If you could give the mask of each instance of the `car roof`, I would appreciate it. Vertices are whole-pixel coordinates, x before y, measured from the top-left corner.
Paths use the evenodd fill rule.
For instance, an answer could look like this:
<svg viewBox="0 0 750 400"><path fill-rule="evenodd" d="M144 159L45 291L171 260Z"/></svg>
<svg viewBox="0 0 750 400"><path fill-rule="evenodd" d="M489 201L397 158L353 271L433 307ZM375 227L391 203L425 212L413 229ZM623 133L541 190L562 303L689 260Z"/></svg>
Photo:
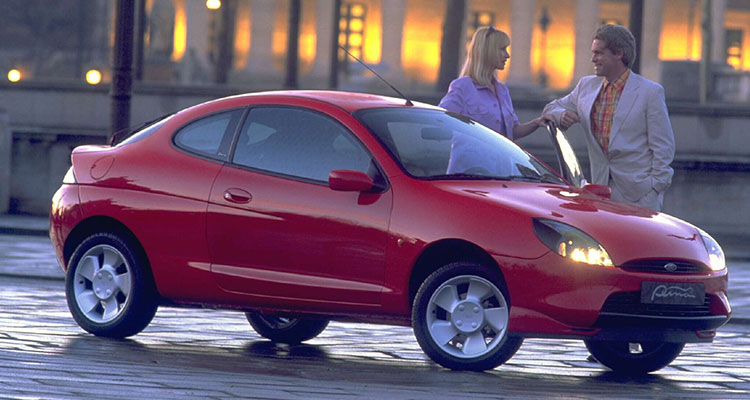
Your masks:
<svg viewBox="0 0 750 400"><path fill-rule="evenodd" d="M271 91L250 93L234 96L231 98L245 98L252 103L263 102L265 98L270 101L277 101L284 98L303 98L320 101L334 105L351 113L362 109L371 108L394 107L412 107L407 105L405 99L387 96L373 94L341 91L321 90L282 90L278 91ZM440 109L430 104L418 102L413 102L413 107L422 108Z"/></svg>

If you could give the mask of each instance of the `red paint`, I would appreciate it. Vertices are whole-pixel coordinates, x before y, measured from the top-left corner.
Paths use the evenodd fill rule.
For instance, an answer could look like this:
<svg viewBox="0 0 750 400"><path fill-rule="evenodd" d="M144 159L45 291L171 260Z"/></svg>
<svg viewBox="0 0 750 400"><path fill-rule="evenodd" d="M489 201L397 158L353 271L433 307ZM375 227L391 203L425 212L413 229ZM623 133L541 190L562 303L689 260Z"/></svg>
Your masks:
<svg viewBox="0 0 750 400"><path fill-rule="evenodd" d="M616 292L640 291L640 281L705 282L712 315L729 316L727 271L680 275L627 272L617 267L598 267L571 262L550 251L534 234L532 218L549 218L577 227L603 244L616 266L640 259L678 260L708 265L708 254L694 226L669 216L609 201L603 188L589 187L589 191L561 185L503 181L419 180L406 175L375 138L350 113L369 107L405 107L402 100L369 95L334 92L275 92L231 97L195 106L175 115L153 135L125 146L86 146L75 149L72 158L78 185L63 185L54 198L50 233L63 269L68 267L64 249L72 231L92 218L107 217L125 226L143 246L151 265L159 293L171 302L221 307L302 312L369 321L408 324L411 309L409 283L419 256L446 241L464 241L485 253L503 273L511 297L510 331L535 336L559 335L585 337L599 331L592 328L607 297ZM351 131L377 162L389 185L380 193L358 191L373 187L364 174L341 172L332 177L332 186L276 176L194 156L174 147L172 135L189 121L224 110L262 104L285 105L309 109L329 116ZM435 108L418 104L414 108Z"/></svg>

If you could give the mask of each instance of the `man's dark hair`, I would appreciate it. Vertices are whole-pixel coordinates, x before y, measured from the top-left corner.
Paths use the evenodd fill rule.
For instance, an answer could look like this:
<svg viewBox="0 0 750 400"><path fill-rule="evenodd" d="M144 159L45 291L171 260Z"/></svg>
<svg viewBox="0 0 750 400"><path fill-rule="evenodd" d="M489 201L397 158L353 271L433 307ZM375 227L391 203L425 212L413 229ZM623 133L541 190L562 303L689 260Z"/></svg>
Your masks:
<svg viewBox="0 0 750 400"><path fill-rule="evenodd" d="M626 67L631 68L636 58L636 46L635 39L631 32L626 27L619 25L607 24L599 27L596 31L593 39L597 39L603 41L608 49L614 53L622 50L623 54L622 60Z"/></svg>

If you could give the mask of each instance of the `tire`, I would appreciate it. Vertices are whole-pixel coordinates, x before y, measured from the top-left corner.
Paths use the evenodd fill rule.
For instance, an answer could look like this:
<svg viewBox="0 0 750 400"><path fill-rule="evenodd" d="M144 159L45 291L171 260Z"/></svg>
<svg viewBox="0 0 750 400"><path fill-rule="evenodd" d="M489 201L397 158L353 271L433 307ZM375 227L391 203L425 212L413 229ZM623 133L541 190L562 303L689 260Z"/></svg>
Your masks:
<svg viewBox="0 0 750 400"><path fill-rule="evenodd" d="M301 319L266 315L256 312L245 312L247 319L255 331L260 335L272 341L289 344L297 344L311 339L321 334L330 322L327 320Z"/></svg>
<svg viewBox="0 0 750 400"><path fill-rule="evenodd" d="M631 343L620 341L604 341L584 340L585 345L592 356L603 365L618 373L633 375L646 374L660 369L668 365L678 357L684 347L684 343L651 342L637 343Z"/></svg>
<svg viewBox="0 0 750 400"><path fill-rule="evenodd" d="M86 331L98 336L117 338L122 338L134 335L145 329L153 318L157 309L157 295L147 260L127 238L111 233L102 232L93 234L82 241L72 255L66 275L65 289L68 307L77 324Z"/></svg>
<svg viewBox="0 0 750 400"><path fill-rule="evenodd" d="M508 336L508 327L510 308L509 296L499 271L482 265L470 262L455 262L442 267L427 277L417 292L412 309L412 324L415 336L421 348L432 360L449 369L479 371L492 369L508 361L518 350L523 342L522 338Z"/></svg>

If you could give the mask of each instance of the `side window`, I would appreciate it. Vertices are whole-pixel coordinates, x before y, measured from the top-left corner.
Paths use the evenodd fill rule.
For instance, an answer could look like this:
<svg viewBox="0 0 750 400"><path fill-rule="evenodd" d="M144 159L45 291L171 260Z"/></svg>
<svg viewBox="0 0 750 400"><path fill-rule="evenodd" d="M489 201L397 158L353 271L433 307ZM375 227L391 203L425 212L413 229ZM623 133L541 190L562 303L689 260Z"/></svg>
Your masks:
<svg viewBox="0 0 750 400"><path fill-rule="evenodd" d="M370 156L347 129L332 119L318 113L302 109L283 107L262 107L251 110L239 136L233 159L235 164L279 174L318 181L327 182L330 171L339 169L354 170L367 173L372 162Z"/></svg>
<svg viewBox="0 0 750 400"><path fill-rule="evenodd" d="M179 147L188 151L219 160L226 160L232 137L238 123L242 115L244 110L240 109L212 115L193 122L179 130L174 139L175 144Z"/></svg>

